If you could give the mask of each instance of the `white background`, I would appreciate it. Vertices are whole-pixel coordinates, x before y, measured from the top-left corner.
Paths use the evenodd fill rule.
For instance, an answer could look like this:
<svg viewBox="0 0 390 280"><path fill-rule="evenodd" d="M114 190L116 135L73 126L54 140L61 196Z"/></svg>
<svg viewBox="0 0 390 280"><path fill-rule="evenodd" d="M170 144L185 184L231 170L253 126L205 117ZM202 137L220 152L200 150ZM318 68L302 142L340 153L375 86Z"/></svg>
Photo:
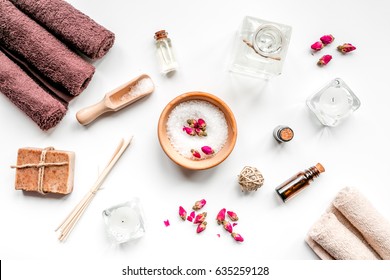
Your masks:
<svg viewBox="0 0 390 280"><path fill-rule="evenodd" d="M1 215L0 258L18 267L19 262L26 264L33 260L38 267L45 263L58 268L66 261L100 275L118 276L122 267L139 264L153 268L166 264L193 267L208 267L212 265L262 265L284 260L315 260L319 259L304 242L307 231L325 210L338 191L345 186L357 187L390 220L388 172L390 153L388 142L389 71L388 34L390 5L388 1L322 1L203 1L100 0L90 1L68 0L76 7L116 34L115 45L104 58L95 62L96 72L88 88L70 104L69 111L61 123L49 132L43 132L5 97L0 94L0 125L2 132L0 151L0 211ZM167 103L178 95L190 91L205 91L220 97L230 106L237 120L238 136L235 149L225 162L210 170L194 172L177 167L163 152L157 139L157 123L161 112ZM267 83L231 74L227 69L237 29L245 15L290 25L294 29L282 74ZM14 190L14 171L8 167L15 163L18 147L37 147L53 146L57 149L74 151L76 155L74 190L72 194L59 198L46 198ZM305 105L305 99L335 77L341 77L361 100L362 106L343 123L333 128L324 128ZM101 100L105 93L143 73L149 74L157 87L152 95L115 114L103 116L87 127L81 126L74 116L79 110ZM106 238L101 213L103 209L133 198L140 197L146 217L147 233L141 240L118 247L112 246ZM91 187L113 152L120 139L133 136L133 144L116 165L67 241L60 244L54 230ZM326 170L308 189L286 204L279 202L274 190L279 184L297 172L313 165L320 161ZM180 68L174 76L168 78L159 74L153 36L159 29L166 29L172 41ZM206 199L209 225L206 231L197 235L194 227L179 220L177 210L180 205L188 209L200 198ZM256 166L264 174L265 184L258 192L248 194L242 193L237 182L237 176L245 165ZM234 210L241 218L235 230L244 236L245 242L239 245L212 221L222 207ZM295 139L280 146L272 136L273 128L284 123L295 129ZM311 55L310 47L320 36L331 33L336 41L318 54ZM334 49L341 43L353 43L358 49L353 53L342 55ZM333 60L324 68L316 66L317 58L326 53L333 55ZM35 270L17 272L24 275L46 277L34 264ZM111 270L93 265L92 260L111 263ZM170 227L163 226L166 219L172 223ZM73 267L65 265L69 275Z"/></svg>

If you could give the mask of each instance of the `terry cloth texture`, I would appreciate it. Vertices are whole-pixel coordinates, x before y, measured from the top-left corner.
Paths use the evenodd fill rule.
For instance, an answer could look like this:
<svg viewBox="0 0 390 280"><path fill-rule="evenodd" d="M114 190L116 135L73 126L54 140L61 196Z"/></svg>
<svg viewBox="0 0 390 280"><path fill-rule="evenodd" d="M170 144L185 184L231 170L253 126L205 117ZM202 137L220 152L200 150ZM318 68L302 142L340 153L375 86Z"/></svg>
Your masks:
<svg viewBox="0 0 390 280"><path fill-rule="evenodd" d="M57 125L65 115L67 108L61 103L46 92L33 81L21 68L8 58L5 54L0 51L0 90L5 96L28 116L43 130L47 130Z"/></svg>
<svg viewBox="0 0 390 280"><path fill-rule="evenodd" d="M68 3L62 0L10 0L17 7L58 37L62 41L76 49L92 59L97 59L103 57L113 45L115 38L114 34Z"/></svg>
<svg viewBox="0 0 390 280"><path fill-rule="evenodd" d="M93 75L95 70L93 66L74 53L55 37L41 26L15 7L9 0L0 0L0 44L12 53L25 61L43 75L50 79L53 83L58 84L67 90L69 94L76 96L80 94L87 86Z"/></svg>
<svg viewBox="0 0 390 280"><path fill-rule="evenodd" d="M340 191L325 214L312 226L307 235L306 242L321 259L355 260L372 259L390 259L390 224L374 207L357 189L347 187Z"/></svg>

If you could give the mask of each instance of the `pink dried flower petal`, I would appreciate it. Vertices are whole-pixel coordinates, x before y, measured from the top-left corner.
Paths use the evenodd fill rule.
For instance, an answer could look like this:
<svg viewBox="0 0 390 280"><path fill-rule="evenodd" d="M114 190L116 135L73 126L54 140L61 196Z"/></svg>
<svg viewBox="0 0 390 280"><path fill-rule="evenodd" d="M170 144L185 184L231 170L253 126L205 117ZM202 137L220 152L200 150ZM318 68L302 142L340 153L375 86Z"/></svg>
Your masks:
<svg viewBox="0 0 390 280"><path fill-rule="evenodd" d="M194 119L188 119L187 121L188 125L192 128L197 128L198 126L198 124L196 120Z"/></svg>
<svg viewBox="0 0 390 280"><path fill-rule="evenodd" d="M196 150L192 149L191 148L191 153L193 157L200 159L201 157L200 153Z"/></svg>
<svg viewBox="0 0 390 280"><path fill-rule="evenodd" d="M334 37L330 34L329 35L325 35L320 38L321 42L325 45L327 45L333 42L334 41Z"/></svg>
<svg viewBox="0 0 390 280"><path fill-rule="evenodd" d="M311 45L311 49L317 51L321 50L324 46L322 42L319 41L315 42L315 43Z"/></svg>
<svg viewBox="0 0 390 280"><path fill-rule="evenodd" d="M203 212L203 213L196 215L194 222L196 224L204 222L206 217L207 217L207 212Z"/></svg>
<svg viewBox="0 0 390 280"><path fill-rule="evenodd" d="M332 57L332 56L328 54L323 56L322 56L317 63L319 66L323 66L328 64L331 61Z"/></svg>
<svg viewBox="0 0 390 280"><path fill-rule="evenodd" d="M345 44L338 46L337 49L344 54L347 53L348 53L355 50L356 48L356 47L349 43L345 43Z"/></svg>
<svg viewBox="0 0 390 280"><path fill-rule="evenodd" d="M203 152L204 153L207 155L215 154L214 153L214 151L211 147L207 146L203 146L201 149Z"/></svg>
<svg viewBox="0 0 390 280"><path fill-rule="evenodd" d="M231 221L238 221L239 218L238 217L236 213L232 211L227 211L227 214Z"/></svg>
<svg viewBox="0 0 390 280"><path fill-rule="evenodd" d="M231 226L230 222L225 220L224 222L223 220L223 225L224 229L230 233L232 233L233 229L232 224Z"/></svg>
<svg viewBox="0 0 390 280"><path fill-rule="evenodd" d="M191 222L193 222L193 220L195 217L195 211L193 211L190 213L191 214L187 216L187 220Z"/></svg>
<svg viewBox="0 0 390 280"><path fill-rule="evenodd" d="M216 235L219 237L222 235L218 234Z"/></svg>
<svg viewBox="0 0 390 280"><path fill-rule="evenodd" d="M203 131L206 127L206 123L203 119L199 118L197 122L198 123L198 127L202 129Z"/></svg>
<svg viewBox="0 0 390 280"><path fill-rule="evenodd" d="M205 199L201 199L201 200L195 202L194 206L191 208L196 211L197 211L204 207L205 203L206 205L206 201Z"/></svg>
<svg viewBox="0 0 390 280"><path fill-rule="evenodd" d="M194 128L184 126L183 128L183 132L184 131L189 135L194 136L196 133Z"/></svg>
<svg viewBox="0 0 390 280"><path fill-rule="evenodd" d="M232 232L234 233L231 233L231 235L235 240L239 242L243 242L244 240L242 236L240 234L236 233Z"/></svg>
<svg viewBox="0 0 390 280"><path fill-rule="evenodd" d="M222 224L225 219L226 211L226 209L224 208L220 210L216 218L218 224Z"/></svg>
<svg viewBox="0 0 390 280"><path fill-rule="evenodd" d="M205 221L201 222L203 223L198 224L196 231L198 233L199 233L205 230L206 228L207 222Z"/></svg>
<svg viewBox="0 0 390 280"><path fill-rule="evenodd" d="M179 215L181 218L181 219L185 221L186 219L187 213L183 207L181 205L179 208Z"/></svg>
<svg viewBox="0 0 390 280"><path fill-rule="evenodd" d="M234 227L239 223L235 223L235 222L231 225Z"/></svg>
<svg viewBox="0 0 390 280"><path fill-rule="evenodd" d="M164 223L164 224L166 227L170 226L170 224L169 220L165 220Z"/></svg>

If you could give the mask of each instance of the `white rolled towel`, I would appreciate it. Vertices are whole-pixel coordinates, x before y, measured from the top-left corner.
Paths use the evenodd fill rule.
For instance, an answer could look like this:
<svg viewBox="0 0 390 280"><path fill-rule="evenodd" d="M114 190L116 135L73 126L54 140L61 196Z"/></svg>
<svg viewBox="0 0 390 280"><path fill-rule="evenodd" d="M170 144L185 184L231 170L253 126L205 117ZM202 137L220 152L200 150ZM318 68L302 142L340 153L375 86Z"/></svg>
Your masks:
<svg viewBox="0 0 390 280"><path fill-rule="evenodd" d="M308 243L317 254L320 252L319 256L323 259L350 260L373 260L378 259L376 254L366 246L359 237L358 237L342 223L339 220L333 213L324 213L321 217L313 226L308 233L309 242ZM313 245L321 247L313 248Z"/></svg>
<svg viewBox="0 0 390 280"><path fill-rule="evenodd" d="M346 187L340 191L332 203L361 234L370 246L379 254L382 259L390 260L390 222L382 216L366 197L354 188Z"/></svg>

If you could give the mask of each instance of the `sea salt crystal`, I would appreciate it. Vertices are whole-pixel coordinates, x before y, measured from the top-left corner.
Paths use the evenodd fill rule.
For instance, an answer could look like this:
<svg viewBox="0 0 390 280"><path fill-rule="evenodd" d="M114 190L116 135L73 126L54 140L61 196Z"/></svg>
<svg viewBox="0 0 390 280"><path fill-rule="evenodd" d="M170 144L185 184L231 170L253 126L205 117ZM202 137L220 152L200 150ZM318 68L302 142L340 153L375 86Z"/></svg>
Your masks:
<svg viewBox="0 0 390 280"><path fill-rule="evenodd" d="M228 137L228 126L224 115L222 111L210 102L198 100L193 100L191 101L182 102L173 109L168 117L166 126L167 130L167 134L172 146L183 156L190 159L194 159L191 152L191 148L200 152L203 158L209 157L213 155L206 156L202 153L201 148L203 146L211 146L216 154L222 149L226 142ZM187 119L198 119L201 118L205 120L207 125L207 136L203 137L188 135L182 128L187 125Z"/></svg>
<svg viewBox="0 0 390 280"><path fill-rule="evenodd" d="M151 78L144 78L135 83L129 90L129 92L121 96L120 101L126 101L131 98L134 98L140 95L153 90L154 88L154 84Z"/></svg>

